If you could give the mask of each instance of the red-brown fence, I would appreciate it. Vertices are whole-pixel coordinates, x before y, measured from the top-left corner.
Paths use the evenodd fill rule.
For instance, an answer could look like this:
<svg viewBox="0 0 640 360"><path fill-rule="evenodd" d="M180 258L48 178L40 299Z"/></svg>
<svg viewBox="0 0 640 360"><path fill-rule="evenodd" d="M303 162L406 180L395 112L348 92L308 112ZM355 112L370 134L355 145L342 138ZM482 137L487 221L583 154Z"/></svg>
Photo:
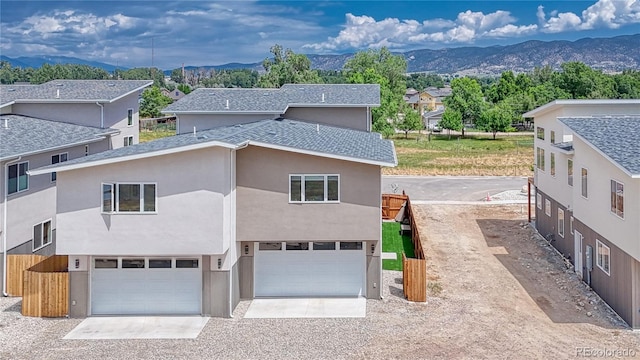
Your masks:
<svg viewBox="0 0 640 360"><path fill-rule="evenodd" d="M395 218L402 207L403 203L408 200L408 196L404 194L382 194L382 219L386 220L390 220Z"/></svg>
<svg viewBox="0 0 640 360"><path fill-rule="evenodd" d="M54 255L36 264L24 271L23 277L24 279L23 286L22 315L26 316L43 317L60 317L68 315L68 295L69 289L68 260L67 256Z"/></svg>
<svg viewBox="0 0 640 360"><path fill-rule="evenodd" d="M40 262L46 258L46 256L29 254L9 254L7 257L7 293L11 296L23 296L23 274L25 270Z"/></svg>
<svg viewBox="0 0 640 360"><path fill-rule="evenodd" d="M410 301L421 302L426 302L426 296L427 285L426 276L426 262L422 246L420 233L418 227L415 214L408 196L406 197L405 218L409 220L411 231L411 238L414 248L415 258L406 258L403 253L403 288L405 297Z"/></svg>

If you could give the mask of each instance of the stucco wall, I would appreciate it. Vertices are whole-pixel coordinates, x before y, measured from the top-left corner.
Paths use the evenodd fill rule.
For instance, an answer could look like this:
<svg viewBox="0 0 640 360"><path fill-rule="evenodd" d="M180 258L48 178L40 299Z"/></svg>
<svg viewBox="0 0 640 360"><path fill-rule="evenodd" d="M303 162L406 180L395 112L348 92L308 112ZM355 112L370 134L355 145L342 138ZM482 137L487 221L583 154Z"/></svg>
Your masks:
<svg viewBox="0 0 640 360"><path fill-rule="evenodd" d="M222 254L228 249L232 233L223 226L224 218L229 218L228 198L231 194L230 170L231 156L230 151L222 148L210 148L69 171L58 173L58 254L125 255L140 254L149 255L179 255ZM157 182L157 214L101 214L101 182Z"/></svg>
<svg viewBox="0 0 640 360"><path fill-rule="evenodd" d="M356 163L249 146L237 152L237 241L275 241L298 240L306 241L341 240L380 240L380 221L381 184L380 167ZM340 174L340 204L289 204L289 174Z"/></svg>
<svg viewBox="0 0 640 360"><path fill-rule="evenodd" d="M288 119L323 124L366 131L370 128L367 108L363 107L354 108L344 107L337 108L335 107L290 107L283 116Z"/></svg>

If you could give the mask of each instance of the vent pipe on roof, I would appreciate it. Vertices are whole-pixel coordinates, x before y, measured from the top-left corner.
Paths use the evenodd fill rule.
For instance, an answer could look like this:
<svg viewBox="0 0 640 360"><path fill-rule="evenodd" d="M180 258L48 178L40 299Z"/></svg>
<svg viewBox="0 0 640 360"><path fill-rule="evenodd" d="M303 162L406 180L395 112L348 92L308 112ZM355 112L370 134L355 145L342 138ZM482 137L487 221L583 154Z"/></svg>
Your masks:
<svg viewBox="0 0 640 360"><path fill-rule="evenodd" d="M3 125L5 129L8 129L8 119L6 118L4 118L4 125Z"/></svg>
<svg viewBox="0 0 640 360"><path fill-rule="evenodd" d="M56 99L59 99L60 97L60 91L58 88L56 91Z"/></svg>
<svg viewBox="0 0 640 360"><path fill-rule="evenodd" d="M316 130L319 135L319 124L316 124Z"/></svg>
<svg viewBox="0 0 640 360"><path fill-rule="evenodd" d="M197 137L196 127L194 125L193 130L193 136L196 137Z"/></svg>
<svg viewBox="0 0 640 360"><path fill-rule="evenodd" d="M325 101L325 95L326 94L322 93L322 97L321 102L324 103Z"/></svg>
<svg viewBox="0 0 640 360"><path fill-rule="evenodd" d="M226 102L225 109L229 109L229 100L226 100Z"/></svg>

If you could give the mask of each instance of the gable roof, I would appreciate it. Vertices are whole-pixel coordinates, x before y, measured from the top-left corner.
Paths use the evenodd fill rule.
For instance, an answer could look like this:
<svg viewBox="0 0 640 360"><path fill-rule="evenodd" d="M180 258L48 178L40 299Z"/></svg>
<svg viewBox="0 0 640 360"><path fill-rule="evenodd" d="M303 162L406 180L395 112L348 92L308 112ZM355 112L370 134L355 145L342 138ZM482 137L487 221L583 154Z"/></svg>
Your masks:
<svg viewBox="0 0 640 360"><path fill-rule="evenodd" d="M634 178L640 178L640 115L634 116L602 116L580 117L559 117L558 120L567 126L581 139L590 145L629 175Z"/></svg>
<svg viewBox="0 0 640 360"><path fill-rule="evenodd" d="M628 104L636 104L639 106L638 110L640 113L640 99L564 99L562 100L555 100L523 114L522 117L527 118L531 118L542 115L542 114L560 107L570 105L568 106L587 105L605 105Z"/></svg>
<svg viewBox="0 0 640 360"><path fill-rule="evenodd" d="M383 166L397 166L395 150L392 142L381 138L380 134L284 119L269 119L251 123L220 127L192 134L181 134L149 142L107 151L59 164L47 166L31 171L32 175L56 171L63 171L149 157L178 152L216 146L238 149L250 145L343 160Z"/></svg>
<svg viewBox="0 0 640 360"><path fill-rule="evenodd" d="M380 87L376 84L285 84L280 89L236 88L199 88L177 101L166 107L162 112L167 114L198 113L202 114L223 113L237 113L284 114L290 106L300 107L311 106L315 107L366 106L372 107L380 105Z"/></svg>
<svg viewBox="0 0 640 360"><path fill-rule="evenodd" d="M76 145L100 141L110 134L117 133L117 130L103 129L60 122L18 115L0 115L0 162L12 158L67 148Z"/></svg>
<svg viewBox="0 0 640 360"><path fill-rule="evenodd" d="M153 84L152 80L55 80L39 85L0 85L0 107L14 103L34 103L95 102L110 103Z"/></svg>

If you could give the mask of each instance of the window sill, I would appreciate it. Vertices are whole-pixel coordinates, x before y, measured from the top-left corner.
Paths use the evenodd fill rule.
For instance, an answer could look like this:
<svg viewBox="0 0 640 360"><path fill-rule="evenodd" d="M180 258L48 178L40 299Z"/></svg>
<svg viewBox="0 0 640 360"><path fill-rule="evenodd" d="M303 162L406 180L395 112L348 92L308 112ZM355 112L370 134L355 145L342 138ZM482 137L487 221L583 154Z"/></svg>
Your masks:
<svg viewBox="0 0 640 360"><path fill-rule="evenodd" d="M341 202L339 201L289 201L289 204L338 204Z"/></svg>
<svg viewBox="0 0 640 360"><path fill-rule="evenodd" d="M16 192L10 193L6 196L8 197L12 197L10 196L16 195L29 191L29 188L26 188L28 189L18 191Z"/></svg>
<svg viewBox="0 0 640 360"><path fill-rule="evenodd" d="M609 276L610 276L610 272L605 271L601 266L597 264L597 267L604 273Z"/></svg>
<svg viewBox="0 0 640 360"><path fill-rule="evenodd" d="M620 220L623 220L624 222L625 219L623 215L622 217L620 216L616 213L610 211L610 214L614 216L616 218Z"/></svg>
<svg viewBox="0 0 640 360"><path fill-rule="evenodd" d="M48 243L43 245L39 247L32 250L32 252L35 252L40 250L52 244L52 242L50 242Z"/></svg>
<svg viewBox="0 0 640 360"><path fill-rule="evenodd" d="M156 212L101 212L101 215L156 215L158 214L157 210Z"/></svg>

